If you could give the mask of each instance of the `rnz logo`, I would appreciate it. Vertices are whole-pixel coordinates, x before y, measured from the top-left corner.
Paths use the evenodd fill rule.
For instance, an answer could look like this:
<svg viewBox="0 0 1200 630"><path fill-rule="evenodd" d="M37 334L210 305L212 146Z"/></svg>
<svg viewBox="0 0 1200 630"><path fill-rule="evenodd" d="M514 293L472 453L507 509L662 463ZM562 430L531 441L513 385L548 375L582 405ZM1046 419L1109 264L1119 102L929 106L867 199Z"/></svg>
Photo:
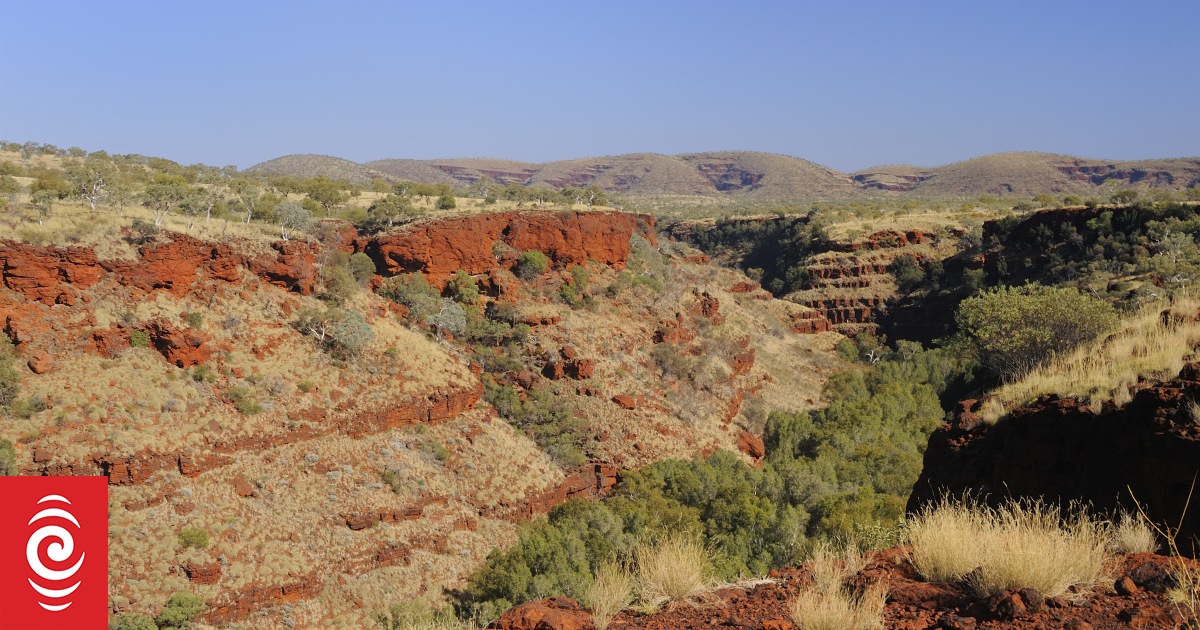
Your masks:
<svg viewBox="0 0 1200 630"><path fill-rule="evenodd" d="M59 628L87 629L107 627L108 596L107 591L107 479L103 477L0 477L0 493L4 508L0 515L0 586L0 630L35 628L47 630Z"/></svg>

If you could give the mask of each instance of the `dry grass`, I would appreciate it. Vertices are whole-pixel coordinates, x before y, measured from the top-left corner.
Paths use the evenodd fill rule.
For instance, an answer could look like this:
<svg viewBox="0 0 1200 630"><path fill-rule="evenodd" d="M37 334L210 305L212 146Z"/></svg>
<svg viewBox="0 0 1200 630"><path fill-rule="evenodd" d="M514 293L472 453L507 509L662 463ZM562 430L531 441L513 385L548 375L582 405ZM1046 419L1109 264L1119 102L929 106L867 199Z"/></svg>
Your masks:
<svg viewBox="0 0 1200 630"><path fill-rule="evenodd" d="M996 509L944 499L909 520L910 560L925 578L937 581L963 581L979 594L992 595L1011 589L1033 588L1049 597L1064 595L1072 585L1083 593L1103 578L1112 555L1107 524L1091 521L1082 509L1064 519L1059 509L1037 502L1015 503Z"/></svg>
<svg viewBox="0 0 1200 630"><path fill-rule="evenodd" d="M1138 509L1140 519L1154 529L1156 533L1167 541L1168 553L1172 560L1172 570L1176 583L1166 593L1168 598L1186 618L1190 619L1193 624L1187 627L1194 627L1195 623L1200 620L1200 571L1194 561L1190 562L1180 551L1178 535L1194 494L1197 479L1194 477L1177 526L1173 527L1168 524L1161 525L1148 520L1140 503L1135 499ZM1193 541L1193 547L1200 545L1200 541Z"/></svg>
<svg viewBox="0 0 1200 630"><path fill-rule="evenodd" d="M633 576L616 562L609 562L600 566L595 574L593 583L587 597L593 616L593 624L596 630L605 630L613 618L630 603L633 592Z"/></svg>
<svg viewBox="0 0 1200 630"><path fill-rule="evenodd" d="M679 533L667 535L658 540L639 544L634 550L634 556L639 587L639 596L642 603L651 608L656 608L666 603L672 605L691 602L714 585L709 551L694 537Z"/></svg>
<svg viewBox="0 0 1200 630"><path fill-rule="evenodd" d="M1177 374L1200 341L1200 322L1194 318L1200 303L1200 298L1177 299L1174 304L1160 302L1148 306L1123 321L1121 330L1055 359L1015 382L1004 385L994 392L991 402L979 414L985 421L995 422L1009 409L1029 402L1041 395L1050 393L1087 400L1096 407L1108 400L1120 405L1130 399L1139 377L1168 378ZM1170 310L1170 315L1164 319L1162 312Z"/></svg>
<svg viewBox="0 0 1200 630"><path fill-rule="evenodd" d="M1144 553L1149 553L1157 551L1158 545L1154 530L1142 517L1122 513L1111 528L1112 547L1116 552L1125 554Z"/></svg>
<svg viewBox="0 0 1200 630"><path fill-rule="evenodd" d="M876 584L860 594L851 594L844 585L845 579L861 570L866 564L866 558L852 542L839 551L825 545L817 546L807 563L813 574L813 587L799 594L790 604L790 616L799 630L871 630L883 628L883 614L887 599L887 591L882 585Z"/></svg>

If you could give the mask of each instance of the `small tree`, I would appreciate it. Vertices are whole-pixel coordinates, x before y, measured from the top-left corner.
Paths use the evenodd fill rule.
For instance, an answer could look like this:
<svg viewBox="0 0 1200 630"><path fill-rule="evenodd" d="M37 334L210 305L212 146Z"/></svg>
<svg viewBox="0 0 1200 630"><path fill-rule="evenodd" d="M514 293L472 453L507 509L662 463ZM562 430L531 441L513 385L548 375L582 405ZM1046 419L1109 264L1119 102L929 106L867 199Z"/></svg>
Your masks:
<svg viewBox="0 0 1200 630"><path fill-rule="evenodd" d="M182 176L174 175L158 175L151 183L147 185L141 196L143 205L153 210L155 214L154 225L161 226L165 216L187 199L190 193L188 186Z"/></svg>
<svg viewBox="0 0 1200 630"><path fill-rule="evenodd" d="M321 204L327 215L339 205L346 202L349 198L345 182L330 179L324 176L319 176L308 181L304 187L308 197Z"/></svg>
<svg viewBox="0 0 1200 630"><path fill-rule="evenodd" d="M287 200L280 203L275 209L275 214L279 222L281 230L281 239L288 240L292 231L306 229L311 223L311 213L298 202Z"/></svg>
<svg viewBox="0 0 1200 630"><path fill-rule="evenodd" d="M547 269L549 265L549 260L547 256L538 250L530 250L519 254L516 265L517 271L517 275L525 279L532 279L544 273Z"/></svg>
<svg viewBox="0 0 1200 630"><path fill-rule="evenodd" d="M409 308L409 317L411 321L423 322L429 316L437 312L440 308L441 298L437 290L430 285L422 274L417 273L392 277L385 280L378 290L378 294L397 303L405 305Z"/></svg>
<svg viewBox="0 0 1200 630"><path fill-rule="evenodd" d="M74 160L66 164L67 181L71 184L72 194L85 200L89 205L91 211L96 211L96 204L106 196L109 181L113 178L113 168L111 162L101 159L89 158L84 160Z"/></svg>
<svg viewBox="0 0 1200 630"><path fill-rule="evenodd" d="M440 195L436 204L436 208L440 210L447 210L456 208L456 202L454 197L448 190Z"/></svg>
<svg viewBox="0 0 1200 630"><path fill-rule="evenodd" d="M1115 310L1107 303L1069 287L1047 287L1034 284L1023 287L1003 287L966 299L960 305L955 318L960 331L975 348L985 364L1006 379L1018 378L1056 353L1068 351L1089 340L1115 325L1118 319Z"/></svg>
<svg viewBox="0 0 1200 630"><path fill-rule="evenodd" d="M57 197L52 191L46 190L40 190L32 193L30 203L37 213L39 226L44 224L44 220L49 218L54 201Z"/></svg>
<svg viewBox="0 0 1200 630"><path fill-rule="evenodd" d="M370 279L376 274L377 270L374 260L368 255L362 252L358 252L350 256L347 264L350 272L360 286L365 286Z"/></svg>
<svg viewBox="0 0 1200 630"><path fill-rule="evenodd" d="M364 227L370 230L377 230L390 228L398 221L404 218L416 215L410 199L407 195L387 194L369 207L367 211L368 217Z"/></svg>
<svg viewBox="0 0 1200 630"><path fill-rule="evenodd" d="M473 305L477 303L480 293L477 285L474 279L464 271L459 269L451 279L447 288L450 297L461 304L468 305Z"/></svg>

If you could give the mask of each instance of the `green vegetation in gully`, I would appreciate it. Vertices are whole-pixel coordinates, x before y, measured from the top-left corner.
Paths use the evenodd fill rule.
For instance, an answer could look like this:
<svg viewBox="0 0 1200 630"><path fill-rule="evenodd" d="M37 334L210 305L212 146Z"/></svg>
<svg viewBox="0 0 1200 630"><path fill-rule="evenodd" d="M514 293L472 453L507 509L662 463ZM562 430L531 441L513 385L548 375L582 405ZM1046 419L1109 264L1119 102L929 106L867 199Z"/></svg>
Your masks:
<svg viewBox="0 0 1200 630"><path fill-rule="evenodd" d="M706 252L719 256L733 252L740 257L739 267L778 297L808 287L809 281L805 259L814 252L828 249L830 243L823 224L810 216L781 216L758 220L749 220L742 218L719 218L713 227L690 235L691 244Z"/></svg>
<svg viewBox="0 0 1200 630"><path fill-rule="evenodd" d="M945 418L938 395L957 385L971 367L949 351L905 343L872 365L861 365L831 378L822 396L831 402L824 410L800 413L773 412L764 431L767 453L762 469L746 466L739 457L723 451L689 462L669 460L624 475L613 496L603 501L572 501L555 508L547 517L521 527L519 543L506 551L494 551L458 596L459 613L490 618L514 604L557 594L583 598L600 563L626 558L637 541L667 532L688 532L698 536L715 552L714 567L724 580L764 574L771 568L799 562L816 541L836 536L870 538L902 519L905 500L920 470L922 453L930 431ZM857 356L861 350L849 342L841 351Z"/></svg>

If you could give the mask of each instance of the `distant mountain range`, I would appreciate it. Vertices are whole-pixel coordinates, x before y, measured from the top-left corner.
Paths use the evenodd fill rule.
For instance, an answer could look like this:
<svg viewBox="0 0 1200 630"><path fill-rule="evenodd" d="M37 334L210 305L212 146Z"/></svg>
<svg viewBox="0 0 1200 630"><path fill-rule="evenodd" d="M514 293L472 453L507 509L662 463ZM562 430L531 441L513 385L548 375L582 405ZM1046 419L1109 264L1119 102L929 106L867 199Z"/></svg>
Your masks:
<svg viewBox="0 0 1200 630"><path fill-rule="evenodd" d="M968 198L989 194L1007 197L1028 197L1042 193L1092 195L1123 188L1180 190L1200 186L1200 157L1126 161L1110 161L1044 153L1020 152L994 154L938 167L895 165L874 167L848 174L795 157L759 152L706 152L671 156L645 153L568 160L537 164L499 159L458 158L438 160L384 159L361 164L334 157L307 154L283 156L248 168L247 172L302 177L328 176L363 183L380 178L390 181L411 181L466 186L485 175L501 183L553 187L597 185L608 192L631 198L692 197L736 201L813 200L851 200L875 197Z"/></svg>

